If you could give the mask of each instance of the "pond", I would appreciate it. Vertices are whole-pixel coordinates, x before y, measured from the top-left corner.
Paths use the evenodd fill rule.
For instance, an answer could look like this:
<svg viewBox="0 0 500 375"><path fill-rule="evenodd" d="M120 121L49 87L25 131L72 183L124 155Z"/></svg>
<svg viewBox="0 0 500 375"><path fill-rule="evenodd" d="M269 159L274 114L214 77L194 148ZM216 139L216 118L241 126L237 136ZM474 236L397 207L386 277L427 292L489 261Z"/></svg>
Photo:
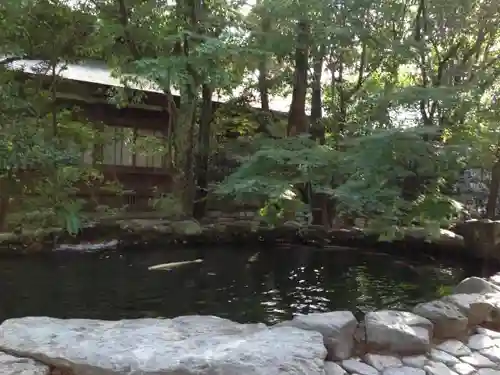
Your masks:
<svg viewBox="0 0 500 375"><path fill-rule="evenodd" d="M148 317L171 317L190 314L211 314L242 322L261 322L272 323L290 318L294 314L349 309L359 316L369 311L382 308L410 308L417 303L439 297L464 277L485 273L469 264L460 266L441 263L431 259L409 260L375 252L362 252L355 250L330 251L308 248L252 249L226 247L197 249L139 249L135 251L111 251L99 253L56 253L0 258L0 321L13 317L40 315L64 318L81 318L114 319ZM150 271L147 267L160 263L191 260L203 257L203 263L185 265L170 271Z"/></svg>

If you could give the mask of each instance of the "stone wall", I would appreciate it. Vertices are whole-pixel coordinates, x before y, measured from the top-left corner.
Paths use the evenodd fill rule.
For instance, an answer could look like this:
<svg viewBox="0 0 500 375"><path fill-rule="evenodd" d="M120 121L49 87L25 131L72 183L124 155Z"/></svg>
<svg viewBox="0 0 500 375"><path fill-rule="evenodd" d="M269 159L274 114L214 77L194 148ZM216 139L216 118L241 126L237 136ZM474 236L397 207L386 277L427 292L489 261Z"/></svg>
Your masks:
<svg viewBox="0 0 500 375"><path fill-rule="evenodd" d="M6 320L0 327L0 373L4 375L285 375L500 375L500 273L487 280L475 277L465 279L455 288L454 293L439 300L417 305L412 312L389 310L370 312L359 322L349 310L296 316L292 319L269 327L262 324L241 324L213 316L185 316L172 319L144 319L113 321L74 319L63 320L45 317L29 317Z"/></svg>

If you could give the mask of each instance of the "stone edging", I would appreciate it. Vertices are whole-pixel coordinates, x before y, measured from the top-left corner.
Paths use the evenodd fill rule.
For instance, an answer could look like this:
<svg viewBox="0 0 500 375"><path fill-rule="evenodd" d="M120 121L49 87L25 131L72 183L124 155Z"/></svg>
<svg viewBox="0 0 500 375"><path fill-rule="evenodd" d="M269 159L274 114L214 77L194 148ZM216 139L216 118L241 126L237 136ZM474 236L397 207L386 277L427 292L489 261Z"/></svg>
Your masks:
<svg viewBox="0 0 500 375"><path fill-rule="evenodd" d="M369 312L360 323L349 310L296 316L291 320L268 327L262 324L241 324L211 316L188 316L171 319L140 319L111 322L75 319L65 320L41 317L10 319L0 325L0 349L9 354L0 354L0 374L7 375L21 374L26 375L99 375L103 374L182 375L411 375L500 375L500 273L486 280L478 277L467 278L455 287L453 294L435 301L418 304L412 312L389 310Z"/></svg>

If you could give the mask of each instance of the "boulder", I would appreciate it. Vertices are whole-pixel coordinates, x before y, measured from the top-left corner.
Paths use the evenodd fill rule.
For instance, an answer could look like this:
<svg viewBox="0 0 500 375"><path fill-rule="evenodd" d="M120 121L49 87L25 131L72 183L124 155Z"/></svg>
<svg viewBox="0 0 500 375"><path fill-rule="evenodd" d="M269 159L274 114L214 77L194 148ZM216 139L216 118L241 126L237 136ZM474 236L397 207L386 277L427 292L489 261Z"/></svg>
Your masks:
<svg viewBox="0 0 500 375"><path fill-rule="evenodd" d="M19 358L0 352L0 374L5 375L49 375L50 371L49 367L43 364L37 362L31 359L25 358Z"/></svg>
<svg viewBox="0 0 500 375"><path fill-rule="evenodd" d="M467 317L470 325L475 325L480 324L486 321L490 315L492 308L491 304L484 302L485 296L477 293L472 294L456 294L443 297L442 301L451 303L458 307Z"/></svg>
<svg viewBox="0 0 500 375"><path fill-rule="evenodd" d="M472 294L476 293L480 294L491 293L500 293L500 287L488 281L478 277L469 277L460 282L453 290L453 294Z"/></svg>
<svg viewBox="0 0 500 375"><path fill-rule="evenodd" d="M459 338L465 336L467 333L468 319L460 310L457 306L443 301L438 300L430 302L418 304L413 311L414 313L430 320L434 325L434 336L441 339L454 338Z"/></svg>
<svg viewBox="0 0 500 375"><path fill-rule="evenodd" d="M428 319L409 312L388 310L366 313L365 319L366 335L366 342L369 349L385 352L407 354L417 354L429 351L431 341L433 325Z"/></svg>
<svg viewBox="0 0 500 375"><path fill-rule="evenodd" d="M171 223L171 226L174 234L185 236L193 236L202 235L203 229L199 223L195 220L184 220L182 221L175 221Z"/></svg>
<svg viewBox="0 0 500 375"><path fill-rule="evenodd" d="M351 311L337 311L326 313L314 313L306 315L299 315L294 317L291 321L284 322L277 326L293 326L301 329L317 331L322 334L325 345L328 351L328 358L331 360L340 360L349 358L352 354L354 343L354 335L358 322Z"/></svg>
<svg viewBox="0 0 500 375"><path fill-rule="evenodd" d="M282 327L271 329L262 324L242 324L211 316L186 316L173 319L144 319L113 321L78 319L63 320L45 317L30 317L6 320L0 327L0 349L17 355L29 357L57 367L70 369L73 375L113 374L170 375L178 374L189 375L219 374L260 375L323 375L326 352L321 335L317 332L303 330L292 327Z"/></svg>

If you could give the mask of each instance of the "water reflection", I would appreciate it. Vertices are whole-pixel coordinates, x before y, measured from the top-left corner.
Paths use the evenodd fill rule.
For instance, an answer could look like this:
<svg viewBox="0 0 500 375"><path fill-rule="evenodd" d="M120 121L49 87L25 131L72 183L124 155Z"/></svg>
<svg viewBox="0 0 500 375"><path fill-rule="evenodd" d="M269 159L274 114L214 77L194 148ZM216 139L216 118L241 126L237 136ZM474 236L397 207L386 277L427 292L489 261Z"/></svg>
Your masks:
<svg viewBox="0 0 500 375"><path fill-rule="evenodd" d="M213 314L242 322L261 321L271 323L289 318L294 314L348 309L360 316L368 311L384 307L405 308L422 301L438 297L451 285L470 274L478 274L477 270L435 263L431 264L354 251L331 252L306 249L288 249L266 250L255 256L257 250L211 248L202 250L158 250L141 252L111 252L100 254L57 254L0 260L0 319L30 315L110 319L165 316L170 317L188 314ZM147 271L149 265L194 259L204 257L204 263L187 265L170 271Z"/></svg>

